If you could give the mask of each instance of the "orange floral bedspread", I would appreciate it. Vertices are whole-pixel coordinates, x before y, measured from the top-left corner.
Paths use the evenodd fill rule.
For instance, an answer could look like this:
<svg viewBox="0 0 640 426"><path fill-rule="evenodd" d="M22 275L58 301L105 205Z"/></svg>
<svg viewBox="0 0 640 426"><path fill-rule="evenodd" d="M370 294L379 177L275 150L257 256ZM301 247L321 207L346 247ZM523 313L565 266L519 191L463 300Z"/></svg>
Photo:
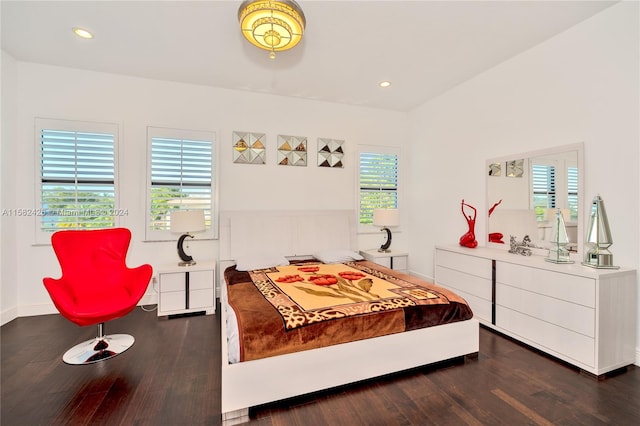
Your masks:
<svg viewBox="0 0 640 426"><path fill-rule="evenodd" d="M461 297L446 289L409 275L398 272L367 261L339 264L303 264L248 272L237 272L233 266L225 271L229 304L235 311L239 326L240 360L244 361L368 338L469 319L473 316L471 309Z"/></svg>

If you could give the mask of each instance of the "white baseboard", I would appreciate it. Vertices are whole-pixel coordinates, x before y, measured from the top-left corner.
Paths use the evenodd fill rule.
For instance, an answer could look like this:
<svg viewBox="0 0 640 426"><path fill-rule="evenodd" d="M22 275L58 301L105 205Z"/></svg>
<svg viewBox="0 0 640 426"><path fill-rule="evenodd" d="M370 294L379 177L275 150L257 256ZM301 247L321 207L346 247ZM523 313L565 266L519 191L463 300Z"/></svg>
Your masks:
<svg viewBox="0 0 640 426"><path fill-rule="evenodd" d="M12 307L1 312L0 315L0 325L3 325L9 322L18 317L18 314L17 307Z"/></svg>
<svg viewBox="0 0 640 426"><path fill-rule="evenodd" d="M0 313L0 325L3 325L19 317L23 317L43 315L54 314L60 313L51 302L46 304L20 305L5 310ZM138 306L143 305L150 305L157 304L158 298L157 293L152 294L145 294L138 304Z"/></svg>

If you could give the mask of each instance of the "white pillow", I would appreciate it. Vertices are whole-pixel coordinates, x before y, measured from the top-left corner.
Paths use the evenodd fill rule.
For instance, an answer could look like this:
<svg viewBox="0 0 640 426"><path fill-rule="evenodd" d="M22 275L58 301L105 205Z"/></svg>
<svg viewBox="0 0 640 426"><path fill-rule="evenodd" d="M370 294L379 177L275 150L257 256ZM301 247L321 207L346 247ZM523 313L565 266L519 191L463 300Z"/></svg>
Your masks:
<svg viewBox="0 0 640 426"><path fill-rule="evenodd" d="M324 263L339 263L357 260L361 260L364 258L355 251L342 249L333 249L329 250L324 250L314 253L313 257L319 260Z"/></svg>
<svg viewBox="0 0 640 426"><path fill-rule="evenodd" d="M253 255L247 255L237 259L236 264L236 270L241 271L248 271L252 270L263 269L285 265L290 265L289 260L284 257L284 256L272 254L255 254Z"/></svg>

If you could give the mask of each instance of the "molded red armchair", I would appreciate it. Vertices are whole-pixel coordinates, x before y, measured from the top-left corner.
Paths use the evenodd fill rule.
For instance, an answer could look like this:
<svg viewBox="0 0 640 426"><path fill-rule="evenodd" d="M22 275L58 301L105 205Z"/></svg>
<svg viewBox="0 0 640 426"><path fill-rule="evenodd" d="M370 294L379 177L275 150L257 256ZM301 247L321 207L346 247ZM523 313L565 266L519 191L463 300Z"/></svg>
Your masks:
<svg viewBox="0 0 640 426"><path fill-rule="evenodd" d="M63 317L81 326L98 324L98 337L70 348L62 358L67 364L87 364L110 358L127 350L136 341L132 336L124 334L104 336L104 322L124 316L133 310L144 294L152 275L152 267L146 264L135 268L127 268L126 257L132 234L126 227L96 230L79 230L59 231L53 234L51 239L54 250L62 269L61 279L44 278L43 282L53 302Z"/></svg>

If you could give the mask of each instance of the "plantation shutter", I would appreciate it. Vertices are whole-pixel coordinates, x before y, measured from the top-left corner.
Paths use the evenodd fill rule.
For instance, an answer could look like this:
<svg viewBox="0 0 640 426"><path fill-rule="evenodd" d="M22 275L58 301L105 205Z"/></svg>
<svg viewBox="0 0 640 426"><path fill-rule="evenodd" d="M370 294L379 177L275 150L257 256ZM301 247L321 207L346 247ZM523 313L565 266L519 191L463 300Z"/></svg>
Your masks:
<svg viewBox="0 0 640 426"><path fill-rule="evenodd" d="M568 206L571 212L571 220L577 220L578 214L578 168L574 166L567 167L567 176Z"/></svg>
<svg viewBox="0 0 640 426"><path fill-rule="evenodd" d="M115 133L104 133L67 130L55 130L39 128L40 150L40 192L39 231L48 233L62 229L106 228L115 226L116 205L115 182Z"/></svg>
<svg viewBox="0 0 640 426"><path fill-rule="evenodd" d="M393 154L383 153L361 152L360 155L359 183L360 187L360 224L372 224L373 220L373 210L377 208L397 208L398 194L398 154Z"/></svg>
<svg viewBox="0 0 640 426"><path fill-rule="evenodd" d="M556 184L555 167L547 165L534 165L532 167L532 174L533 204L536 211L536 215L539 220L543 220L546 208L556 208Z"/></svg>
<svg viewBox="0 0 640 426"><path fill-rule="evenodd" d="M162 137L157 136L151 138L151 150L150 229L156 231L170 229L170 210L203 210L208 230L212 225L212 215L211 211L212 201L212 140L198 140Z"/></svg>

